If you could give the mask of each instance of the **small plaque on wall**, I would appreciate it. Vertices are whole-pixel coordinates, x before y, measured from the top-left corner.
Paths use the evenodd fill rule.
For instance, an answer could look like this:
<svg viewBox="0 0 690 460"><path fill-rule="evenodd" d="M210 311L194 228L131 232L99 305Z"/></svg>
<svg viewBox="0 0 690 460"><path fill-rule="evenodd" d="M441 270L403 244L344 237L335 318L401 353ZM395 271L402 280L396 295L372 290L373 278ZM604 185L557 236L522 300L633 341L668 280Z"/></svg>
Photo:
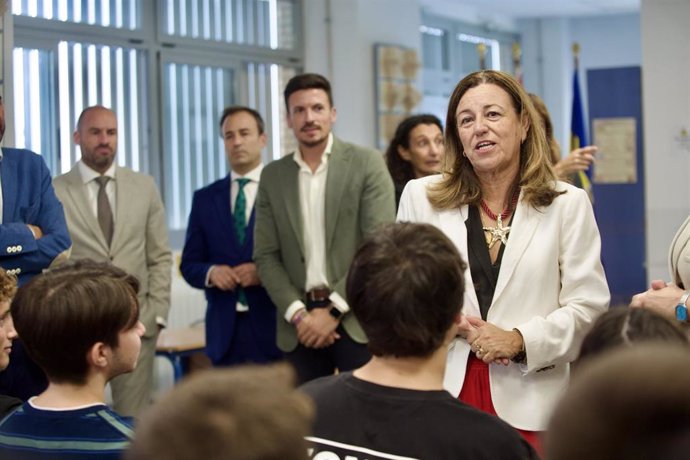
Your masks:
<svg viewBox="0 0 690 460"><path fill-rule="evenodd" d="M637 183L636 144L636 119L631 117L622 118L599 118L593 120L594 143L598 148L594 168L593 181L598 184Z"/></svg>

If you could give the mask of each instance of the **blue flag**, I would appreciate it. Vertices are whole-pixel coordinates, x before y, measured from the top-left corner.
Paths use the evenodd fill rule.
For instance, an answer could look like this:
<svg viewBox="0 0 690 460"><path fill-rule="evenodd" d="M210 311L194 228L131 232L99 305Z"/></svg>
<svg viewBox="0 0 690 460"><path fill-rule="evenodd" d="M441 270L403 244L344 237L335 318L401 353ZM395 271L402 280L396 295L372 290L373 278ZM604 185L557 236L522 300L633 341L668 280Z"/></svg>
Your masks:
<svg viewBox="0 0 690 460"><path fill-rule="evenodd" d="M586 137L585 125L581 97L577 65L573 74L573 98L571 118L571 142L570 151L588 145ZM591 167L587 171L577 173L575 180L575 184L587 191L587 193L592 197L591 182Z"/></svg>

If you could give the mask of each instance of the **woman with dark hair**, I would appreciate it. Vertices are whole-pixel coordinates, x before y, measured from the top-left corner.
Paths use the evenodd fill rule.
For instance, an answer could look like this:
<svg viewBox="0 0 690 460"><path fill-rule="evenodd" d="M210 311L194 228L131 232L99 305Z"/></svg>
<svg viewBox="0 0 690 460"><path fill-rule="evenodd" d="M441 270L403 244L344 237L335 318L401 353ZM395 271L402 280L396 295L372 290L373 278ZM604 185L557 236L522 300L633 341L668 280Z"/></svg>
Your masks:
<svg viewBox="0 0 690 460"><path fill-rule="evenodd" d="M578 360L578 364L582 361L598 355L605 351L622 346L631 346L636 343L647 342L669 342L688 346L688 338L678 326L665 318L651 311L635 308L618 307L611 309L599 317L585 337L582 344Z"/></svg>
<svg viewBox="0 0 690 460"><path fill-rule="evenodd" d="M456 87L451 97L445 126L446 168L442 174L409 181L401 197L398 220L430 223L445 232L470 264L466 271L465 320L461 326L459 335L449 349L445 378L445 388L464 402L497 415L521 431L524 437L538 448L538 433L546 429L549 414L568 382L570 362L577 357L579 346L590 324L607 308L610 296L600 258L600 238L589 199L584 191L566 183L557 181L548 159L550 152L541 122L530 98L519 83L510 74L494 71L482 71L468 75Z"/></svg>
<svg viewBox="0 0 690 460"><path fill-rule="evenodd" d="M444 154L444 145L443 130L441 122L436 116L428 114L413 115L405 119L398 125L394 136L386 152L386 161L395 186L396 205L398 204L403 190L409 180L441 172Z"/></svg>

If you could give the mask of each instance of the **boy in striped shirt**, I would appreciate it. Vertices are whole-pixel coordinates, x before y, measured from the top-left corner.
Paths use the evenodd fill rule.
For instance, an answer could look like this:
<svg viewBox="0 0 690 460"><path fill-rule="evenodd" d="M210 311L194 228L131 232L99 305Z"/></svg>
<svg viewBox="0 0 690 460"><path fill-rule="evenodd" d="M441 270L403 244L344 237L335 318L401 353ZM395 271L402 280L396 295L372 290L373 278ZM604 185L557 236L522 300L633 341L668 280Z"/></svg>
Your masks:
<svg viewBox="0 0 690 460"><path fill-rule="evenodd" d="M139 309L136 295L139 285L136 279L110 264L83 260L75 263L61 266L38 275L17 292L11 307L15 327L29 354L48 376L49 386L44 392L28 401L0 423L0 459L81 458L118 459L130 443L133 433L131 420L120 416L105 405L105 386L112 377L134 370L139 354L144 327L138 320Z"/></svg>

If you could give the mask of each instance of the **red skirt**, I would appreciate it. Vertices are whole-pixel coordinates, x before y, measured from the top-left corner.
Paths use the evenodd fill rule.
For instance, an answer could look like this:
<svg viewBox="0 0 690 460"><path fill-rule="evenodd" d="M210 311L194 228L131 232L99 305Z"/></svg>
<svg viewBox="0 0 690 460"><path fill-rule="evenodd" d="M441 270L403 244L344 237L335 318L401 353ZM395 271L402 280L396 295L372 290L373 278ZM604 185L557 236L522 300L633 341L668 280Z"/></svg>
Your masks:
<svg viewBox="0 0 690 460"><path fill-rule="evenodd" d="M497 416L491 397L488 365L476 357L474 353L470 353L468 361L464 383L458 399L471 406L488 413ZM515 428L523 437L541 456L542 454L540 439L541 432L522 430Z"/></svg>

